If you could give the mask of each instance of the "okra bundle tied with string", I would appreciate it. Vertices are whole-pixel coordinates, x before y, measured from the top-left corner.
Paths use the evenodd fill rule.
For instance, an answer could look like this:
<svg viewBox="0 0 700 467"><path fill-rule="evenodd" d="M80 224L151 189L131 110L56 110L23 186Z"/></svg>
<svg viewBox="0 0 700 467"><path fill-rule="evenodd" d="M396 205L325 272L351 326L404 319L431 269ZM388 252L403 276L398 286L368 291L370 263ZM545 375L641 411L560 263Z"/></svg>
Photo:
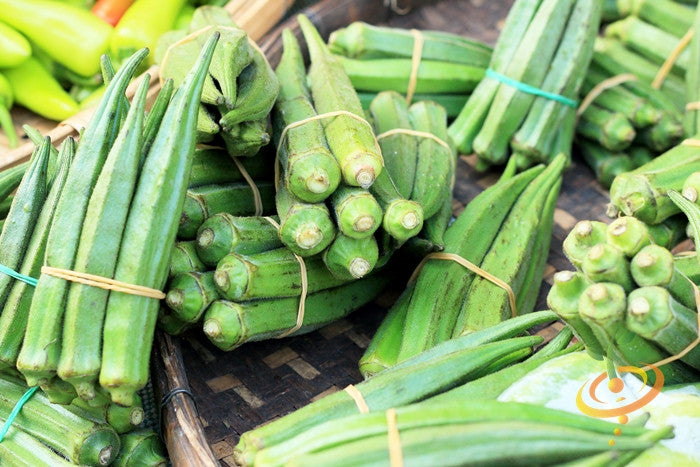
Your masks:
<svg viewBox="0 0 700 467"><path fill-rule="evenodd" d="M557 271L547 298L548 305L566 323L592 356L597 358L608 357L617 364L640 366L657 363L682 352L698 339L698 317L692 280L697 280L700 264L695 258L676 257L669 251L682 237L685 230L682 222L676 223L675 233L670 235L664 225L648 225L635 217L623 216L607 225L597 221L580 221L564 240L564 252L578 271ZM696 349L660 367L667 381L684 382L697 380L699 368Z"/></svg>
<svg viewBox="0 0 700 467"><path fill-rule="evenodd" d="M523 168L538 162L549 162L560 152L570 155L578 93L593 52L593 45L600 23L602 2L586 0L547 0L541 1L519 0L512 7L492 55L486 75L473 92L457 118L450 126L449 133L462 153L476 152L480 168L503 164L508 160L511 152L517 156L518 165Z"/></svg>
<svg viewBox="0 0 700 467"><path fill-rule="evenodd" d="M200 106L198 110L197 141L226 147L229 153L237 157L248 157L256 155L260 148L271 142L271 134L268 123L268 117L279 91L279 83L264 54L232 20L229 14L223 8L212 6L203 6L196 9L189 26L189 31L182 30L164 35L158 44L156 61L160 64L160 74L163 79L172 78L178 86L206 41L213 33L218 32L221 37L205 81Z"/></svg>

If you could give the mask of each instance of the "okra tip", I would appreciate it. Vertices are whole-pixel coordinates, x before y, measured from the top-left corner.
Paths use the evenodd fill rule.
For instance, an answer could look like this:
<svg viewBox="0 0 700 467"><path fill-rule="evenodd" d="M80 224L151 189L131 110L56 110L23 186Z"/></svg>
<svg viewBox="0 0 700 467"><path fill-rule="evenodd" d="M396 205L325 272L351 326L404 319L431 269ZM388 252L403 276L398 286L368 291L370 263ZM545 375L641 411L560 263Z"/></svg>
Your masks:
<svg viewBox="0 0 700 467"><path fill-rule="evenodd" d="M222 324L216 319L210 318L206 319L203 325L203 331L205 335L207 335L210 339L215 340L222 336L223 331Z"/></svg>
<svg viewBox="0 0 700 467"><path fill-rule="evenodd" d="M372 270L372 266L366 259L362 258L354 258L351 262L348 270L353 277L357 279L364 277L368 273Z"/></svg>
<svg viewBox="0 0 700 467"><path fill-rule="evenodd" d="M364 215L357 218L353 225L353 230L357 232L365 232L371 230L375 225L375 221L374 217L368 215Z"/></svg>
<svg viewBox="0 0 700 467"><path fill-rule="evenodd" d="M648 300L644 297L640 296L636 296L630 300L628 307L628 311L631 317L642 317L648 314L651 310L651 306Z"/></svg>
<svg viewBox="0 0 700 467"><path fill-rule="evenodd" d="M324 237L323 231L314 223L307 223L309 224L304 224L299 227L295 235L295 242L301 249L311 249L318 245L323 241Z"/></svg>
<svg viewBox="0 0 700 467"><path fill-rule="evenodd" d="M681 191L682 196L692 202L697 202L698 198L698 192L696 188L694 187L686 187Z"/></svg>
<svg viewBox="0 0 700 467"><path fill-rule="evenodd" d="M209 228L205 228L200 231L197 236L197 242L198 246L204 249L208 248L210 246L214 243L216 235L213 229Z"/></svg>
<svg viewBox="0 0 700 467"><path fill-rule="evenodd" d="M330 179L329 175L327 171L323 169L315 167L313 172L306 177L305 182L306 187L311 193L320 194L325 193L329 189L330 185Z"/></svg>
<svg viewBox="0 0 700 467"><path fill-rule="evenodd" d="M373 167L369 166L363 166L356 169L355 172L355 179L358 185L363 188L368 189L374 182L376 175Z"/></svg>
<svg viewBox="0 0 700 467"><path fill-rule="evenodd" d="M169 308L174 309L172 310L177 310L181 309L184 303L184 295L181 289L172 289L167 292L166 297L166 302Z"/></svg>

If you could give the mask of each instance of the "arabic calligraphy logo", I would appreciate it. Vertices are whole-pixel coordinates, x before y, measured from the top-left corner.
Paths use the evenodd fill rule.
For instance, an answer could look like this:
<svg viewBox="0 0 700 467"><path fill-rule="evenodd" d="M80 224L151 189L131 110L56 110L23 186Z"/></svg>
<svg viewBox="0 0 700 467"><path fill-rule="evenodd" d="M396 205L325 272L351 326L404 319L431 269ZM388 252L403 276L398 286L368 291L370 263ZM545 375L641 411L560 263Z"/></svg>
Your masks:
<svg viewBox="0 0 700 467"><path fill-rule="evenodd" d="M609 379L607 373L602 373L595 378L584 383L579 390L576 399L577 408L583 413L597 418L618 417L618 423L625 424L629 420L627 414L647 405L659 394L664 382L664 375L656 366L648 366L654 372L655 380L652 388L647 385L648 377L644 369L633 366L621 366L616 368L618 374L633 373L639 376L642 380L643 384L638 393L638 397L631 401L622 396L615 397L614 406L600 399L598 391L602 382L607 379L608 396L621 393L625 386L623 380L618 377ZM617 436L621 435L621 429L617 427L613 432ZM583 399L586 392L590 402ZM614 445L614 440L610 440L610 446Z"/></svg>

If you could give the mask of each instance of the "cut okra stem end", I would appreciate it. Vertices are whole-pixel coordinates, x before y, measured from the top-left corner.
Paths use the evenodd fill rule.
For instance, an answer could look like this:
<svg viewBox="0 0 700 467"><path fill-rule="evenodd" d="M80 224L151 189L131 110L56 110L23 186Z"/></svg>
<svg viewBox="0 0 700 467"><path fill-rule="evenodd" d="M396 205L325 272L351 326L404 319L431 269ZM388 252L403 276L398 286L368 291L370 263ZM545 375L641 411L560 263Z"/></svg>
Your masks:
<svg viewBox="0 0 700 467"><path fill-rule="evenodd" d="M609 203L606 208L605 215L610 218L616 218L619 214L620 212L618 208L613 203Z"/></svg>
<svg viewBox="0 0 700 467"><path fill-rule="evenodd" d="M627 232L628 228L626 218L622 218L612 224L611 223L610 231L611 235L619 237L623 235Z"/></svg>
<svg viewBox="0 0 700 467"><path fill-rule="evenodd" d="M204 322L203 328L203 332L210 338L215 339L219 338L222 334L222 328L221 323L217 320L209 319Z"/></svg>
<svg viewBox="0 0 700 467"><path fill-rule="evenodd" d="M566 270L564 271L560 271L554 274L553 279L556 283L567 283L571 281L575 277L575 273L572 271Z"/></svg>
<svg viewBox="0 0 700 467"><path fill-rule="evenodd" d="M372 268L371 264L363 258L354 258L350 264L349 271L352 276L357 279L364 277Z"/></svg>
<svg viewBox="0 0 700 467"><path fill-rule="evenodd" d="M325 193L329 189L330 185L329 175L326 170L320 169L316 169L306 180L306 188L312 193L316 194L320 194Z"/></svg>
<svg viewBox="0 0 700 467"><path fill-rule="evenodd" d="M323 241L324 236L322 231L315 225L311 225L309 226L303 227L298 230L295 237L295 242L300 248L305 249L312 249Z"/></svg>
<svg viewBox="0 0 700 467"><path fill-rule="evenodd" d="M634 261L635 266L642 268L648 268L652 266L656 263L658 258L654 255L649 252L645 251L635 256Z"/></svg>
<svg viewBox="0 0 700 467"><path fill-rule="evenodd" d="M591 235L593 231L593 226L591 222L587 220L584 220L577 223L574 229L574 234L578 237L582 239L587 237Z"/></svg>
<svg viewBox="0 0 700 467"><path fill-rule="evenodd" d="M585 291L588 296L594 303L601 302L609 298L609 295L606 287L600 284L593 284Z"/></svg>
<svg viewBox="0 0 700 467"><path fill-rule="evenodd" d="M405 228L409 230L415 229L420 223L418 216L415 212L407 212L403 217L401 221L401 225Z"/></svg>
<svg viewBox="0 0 700 467"><path fill-rule="evenodd" d="M132 426L138 426L144 421L145 417L145 413L142 407L137 406L132 409L129 415L129 421Z"/></svg>
<svg viewBox="0 0 700 467"><path fill-rule="evenodd" d="M215 233L212 228L207 228L202 230L199 234L197 238L198 245L202 248L207 248L213 244L215 240Z"/></svg>
<svg viewBox="0 0 700 467"><path fill-rule="evenodd" d="M692 202L697 202L698 198L698 192L696 188L692 187L687 187L682 189L682 196Z"/></svg>
<svg viewBox="0 0 700 467"><path fill-rule="evenodd" d="M628 308L629 314L634 317L641 317L647 315L651 310L651 306L648 300L644 297L638 297L633 298L630 302Z"/></svg>
<svg viewBox="0 0 700 467"><path fill-rule="evenodd" d="M602 243L597 245L593 246L589 252L588 255L591 260L597 260L601 259L605 256L606 252L605 248Z"/></svg>
<svg viewBox="0 0 700 467"><path fill-rule="evenodd" d="M177 289L167 291L166 298L166 302L168 306L173 309L178 309L182 308L184 301L184 295L181 290Z"/></svg>
<svg viewBox="0 0 700 467"><path fill-rule="evenodd" d="M98 461L100 465L108 465L113 459L113 452L114 448L112 445L108 445L103 448L100 452L98 457Z"/></svg>
<svg viewBox="0 0 700 467"><path fill-rule="evenodd" d="M353 226L353 230L357 232L366 232L372 229L375 225L375 219L371 216L361 216L354 222Z"/></svg>
<svg viewBox="0 0 700 467"><path fill-rule="evenodd" d="M375 173L373 168L369 167L364 167L356 171L355 175L355 179L360 187L367 189L372 185L375 179Z"/></svg>

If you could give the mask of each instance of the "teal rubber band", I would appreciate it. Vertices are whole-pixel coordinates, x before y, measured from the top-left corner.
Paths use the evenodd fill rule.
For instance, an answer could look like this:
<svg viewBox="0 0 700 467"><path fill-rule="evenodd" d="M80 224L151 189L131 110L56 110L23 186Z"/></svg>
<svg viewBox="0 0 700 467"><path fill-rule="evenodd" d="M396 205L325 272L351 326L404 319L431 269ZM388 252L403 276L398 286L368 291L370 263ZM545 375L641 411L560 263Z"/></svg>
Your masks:
<svg viewBox="0 0 700 467"><path fill-rule="evenodd" d="M3 273L18 280L20 280L32 286L36 287L37 283L38 283L38 279L27 276L17 272L12 269L0 264L0 273Z"/></svg>
<svg viewBox="0 0 700 467"><path fill-rule="evenodd" d="M24 405L33 395L37 390L39 386L35 386L28 389L25 393L18 401L2 427L0 430L0 442L3 441L12 424L17 416Z"/></svg>
<svg viewBox="0 0 700 467"><path fill-rule="evenodd" d="M485 76L495 79L505 84L527 93L553 100L576 109L579 105L578 101L568 98L559 94L551 93L527 84L508 77L489 68L486 71Z"/></svg>

